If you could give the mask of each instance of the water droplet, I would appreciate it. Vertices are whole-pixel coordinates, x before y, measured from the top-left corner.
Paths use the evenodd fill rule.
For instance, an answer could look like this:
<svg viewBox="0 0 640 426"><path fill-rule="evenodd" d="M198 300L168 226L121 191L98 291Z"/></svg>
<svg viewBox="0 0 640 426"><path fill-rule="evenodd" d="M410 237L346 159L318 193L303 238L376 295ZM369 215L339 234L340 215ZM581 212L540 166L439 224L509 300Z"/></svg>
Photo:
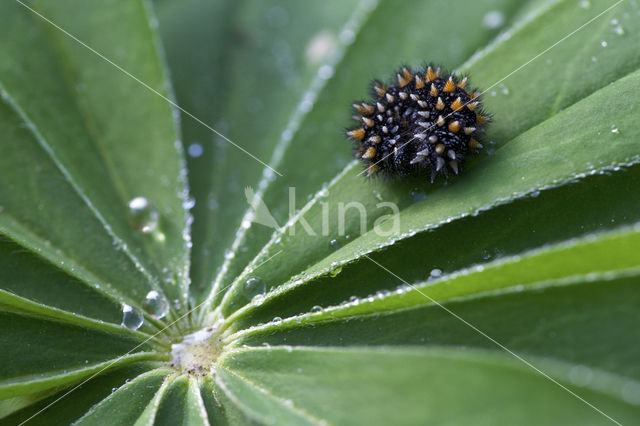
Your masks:
<svg viewBox="0 0 640 426"><path fill-rule="evenodd" d="M617 134L619 133L619 129L614 125L612 123L611 128L611 133Z"/></svg>
<svg viewBox="0 0 640 426"><path fill-rule="evenodd" d="M410 194L412 198L413 202L418 202L425 199L426 197L426 193L423 191L416 189L414 189Z"/></svg>
<svg viewBox="0 0 640 426"><path fill-rule="evenodd" d="M123 316L121 325L133 330L137 330L143 325L144 319L142 313L136 309L126 303L122 303L122 310Z"/></svg>
<svg viewBox="0 0 640 426"><path fill-rule="evenodd" d="M593 374L590 368L586 366L582 365L577 365L572 367L569 371L569 378L572 383L577 386L585 386L589 384L592 380Z"/></svg>
<svg viewBox="0 0 640 426"><path fill-rule="evenodd" d="M130 221L133 227L138 231L144 233L149 233L153 231L157 228L159 221L159 214L158 212L145 197L136 197L130 201L128 205L129 209Z"/></svg>
<svg viewBox="0 0 640 426"><path fill-rule="evenodd" d="M350 302L354 302L358 300L357 296L353 295L351 296L350 296L349 300Z"/></svg>
<svg viewBox="0 0 640 426"><path fill-rule="evenodd" d="M349 29L344 29L339 35L339 39L343 44L348 45L352 43L355 39L355 33L353 30Z"/></svg>
<svg viewBox="0 0 640 426"><path fill-rule="evenodd" d="M190 157L196 158L200 157L203 153L203 149L202 145L196 142L195 142L188 146L188 153Z"/></svg>
<svg viewBox="0 0 640 426"><path fill-rule="evenodd" d="M262 295L266 294L266 284L261 278L257 277L251 277L246 280L244 286L244 292L248 300L254 300L255 296Z"/></svg>
<svg viewBox="0 0 640 426"><path fill-rule="evenodd" d="M485 28L492 30L498 29L504 25L505 21L505 17L503 13L497 10L493 10L486 13L483 18L482 23Z"/></svg>
<svg viewBox="0 0 640 426"><path fill-rule="evenodd" d="M282 322L282 318L280 317L274 317L272 321L272 322L277 323L278 323Z"/></svg>
<svg viewBox="0 0 640 426"><path fill-rule="evenodd" d="M324 65L319 68L318 72L318 76L323 79L328 79L332 77L334 72L334 68L328 65Z"/></svg>
<svg viewBox="0 0 640 426"><path fill-rule="evenodd" d="M591 6L591 4L589 0L580 0L578 4L580 8L587 9L589 9Z"/></svg>
<svg viewBox="0 0 640 426"><path fill-rule="evenodd" d="M264 294L257 294L252 298L251 303L254 306L259 306L264 302L265 296Z"/></svg>
<svg viewBox="0 0 640 426"><path fill-rule="evenodd" d="M600 43L603 48L606 47L608 46L606 45L608 45L606 41L602 40L604 41L600 41L602 42Z"/></svg>
<svg viewBox="0 0 640 426"><path fill-rule="evenodd" d="M623 385L621 391L621 395L624 401L631 404L636 405L640 405L640 384L630 381Z"/></svg>
<svg viewBox="0 0 640 426"><path fill-rule="evenodd" d="M287 129L285 129L281 134L281 139L285 142L286 142L290 141L293 137L293 133L291 130Z"/></svg>
<svg viewBox="0 0 640 426"><path fill-rule="evenodd" d="M340 246L338 241L336 239L332 239L329 244L330 248L334 251L338 250Z"/></svg>
<svg viewBox="0 0 640 426"><path fill-rule="evenodd" d="M149 313L153 317L159 319L165 317L169 310L169 303L167 299L162 294L155 290L153 290L148 293L142 306L145 311Z"/></svg>
<svg viewBox="0 0 640 426"><path fill-rule="evenodd" d="M312 307L311 310L312 313L317 313L322 311L322 307L318 305L316 305Z"/></svg>
<svg viewBox="0 0 640 426"><path fill-rule="evenodd" d="M305 48L305 54L308 64L315 65L319 64L326 59L328 54L336 44L335 36L329 31L323 30L313 36Z"/></svg>
<svg viewBox="0 0 640 426"><path fill-rule="evenodd" d="M434 278L432 279L439 278L442 274L442 270L438 269L439 268L435 268L430 271L430 278Z"/></svg>
<svg viewBox="0 0 640 426"><path fill-rule="evenodd" d="M191 198L188 198L183 201L182 206L185 210L190 210L194 207L196 202L195 199Z"/></svg>
<svg viewBox="0 0 640 426"><path fill-rule="evenodd" d="M182 307L182 303L179 298L178 300L177 298L173 300L173 305L176 310L180 311Z"/></svg>

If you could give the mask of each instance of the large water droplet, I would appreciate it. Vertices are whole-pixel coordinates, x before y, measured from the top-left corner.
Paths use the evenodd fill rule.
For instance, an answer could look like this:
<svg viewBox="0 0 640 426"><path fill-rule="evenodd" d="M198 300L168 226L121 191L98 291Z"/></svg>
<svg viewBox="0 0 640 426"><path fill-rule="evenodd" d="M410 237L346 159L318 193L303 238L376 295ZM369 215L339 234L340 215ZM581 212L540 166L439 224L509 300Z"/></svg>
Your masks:
<svg viewBox="0 0 640 426"><path fill-rule="evenodd" d="M136 197L130 201L128 205L129 209L130 219L132 226L138 231L144 233L149 233L153 231L157 228L159 220L159 213L145 197Z"/></svg>
<svg viewBox="0 0 640 426"><path fill-rule="evenodd" d="M133 330L139 329L142 325L144 321L144 318L141 312L126 303L122 303L122 308L123 316L121 325Z"/></svg>
<svg viewBox="0 0 640 426"><path fill-rule="evenodd" d="M266 293L266 284L261 278L257 277L251 277L246 280L243 288L245 296L248 301L252 301L256 296L263 295Z"/></svg>
<svg viewBox="0 0 640 426"><path fill-rule="evenodd" d="M435 268L430 271L430 278L434 279L442 276L442 270L438 269L439 268Z"/></svg>
<svg viewBox="0 0 640 426"><path fill-rule="evenodd" d="M151 290L147 295L143 304L143 308L153 317L159 319L163 318L168 313L169 309L169 303L167 299L162 294L155 290Z"/></svg>
<svg viewBox="0 0 640 426"><path fill-rule="evenodd" d="M322 311L322 307L318 305L316 305L312 307L311 310L312 313L317 313Z"/></svg>

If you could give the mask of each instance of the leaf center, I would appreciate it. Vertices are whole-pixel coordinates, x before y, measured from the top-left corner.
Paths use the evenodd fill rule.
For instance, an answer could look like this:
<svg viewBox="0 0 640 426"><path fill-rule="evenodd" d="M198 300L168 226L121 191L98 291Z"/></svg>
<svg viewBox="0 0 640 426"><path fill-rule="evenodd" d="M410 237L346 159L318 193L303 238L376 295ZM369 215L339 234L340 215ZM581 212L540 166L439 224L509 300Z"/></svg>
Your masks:
<svg viewBox="0 0 640 426"><path fill-rule="evenodd" d="M216 326L212 326L200 330L185 336L181 343L173 344L171 349L172 359L171 366L175 368L184 374L188 374L199 377L209 375L216 360L222 351L223 345L219 333L219 328Z"/></svg>

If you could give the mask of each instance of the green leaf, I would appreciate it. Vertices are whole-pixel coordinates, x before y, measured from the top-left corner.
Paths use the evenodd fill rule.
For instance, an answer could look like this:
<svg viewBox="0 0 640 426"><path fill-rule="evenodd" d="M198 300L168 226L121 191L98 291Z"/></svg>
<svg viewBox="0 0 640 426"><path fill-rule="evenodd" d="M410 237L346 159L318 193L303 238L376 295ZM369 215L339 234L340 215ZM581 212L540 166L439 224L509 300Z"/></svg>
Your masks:
<svg viewBox="0 0 640 426"><path fill-rule="evenodd" d="M404 280L413 283L429 278L432 270L445 274L476 264L481 264L507 256L513 256L535 247L559 242L589 233L636 222L640 199L629 196L640 182L640 165L614 172L589 176L568 184L542 191L537 194L441 225L432 230L398 242L380 251L367 254L371 259L382 264L388 269L400 274ZM338 304L352 297L363 298L378 291L393 288L399 285L398 278L390 274L384 274L367 259L343 266L337 276L327 275L280 296L252 314L267 322L276 316L285 317L309 311L314 306L329 306Z"/></svg>
<svg viewBox="0 0 640 426"><path fill-rule="evenodd" d="M94 291L79 280L65 274L29 251L23 249L18 245L8 240L0 238L0 287L5 291L32 300L36 300L45 305L114 323L119 323L122 318L121 306L114 301L104 296L100 293ZM42 276L47 276L47 286L42 286Z"/></svg>
<svg viewBox="0 0 640 426"><path fill-rule="evenodd" d="M330 73L318 73L292 115L286 128L277 127L279 134L272 165L285 176L276 178L267 168L257 187L257 195L261 197L278 223L284 225L292 211L304 205L304 201L347 165L349 146L338 133L347 123L345 118L349 116L348 106L370 90L368 86L372 78L394 72L400 63L422 64L426 57L450 67L459 64L492 36L493 32L481 26L460 26L453 37L441 37L442 33L450 33L449 22L431 16L435 2L409 1L401 9L391 2L378 2L363 0L359 5L341 31L341 45L333 60L328 61ZM253 224L240 230L229 257L209 295L209 303L217 303L223 294L220 290L230 283L269 239L272 229ZM493 1L475 2L472 8L466 2L457 0L448 3L447 10L461 21L478 22L486 12L500 7L508 16L521 2ZM341 150L328 149L325 141L342 146ZM393 37L379 28L394 28ZM287 266L288 275L301 271ZM323 248L328 248L329 240L317 239L322 241ZM252 216L250 212L242 218L249 222ZM384 51L385 55L375 55L379 51ZM288 188L295 188L293 196ZM424 16L430 17L425 24ZM322 77L330 74L329 80Z"/></svg>
<svg viewBox="0 0 640 426"><path fill-rule="evenodd" d="M242 2L193 2L182 4L164 3L160 9L161 26L169 28L164 33L169 62L178 75L175 81L178 100L187 111L217 128L238 147L216 135L192 117L183 115L183 134L187 151L192 144L202 151L198 156L188 157L192 195L195 199L193 232L195 248L191 276L195 284L191 290L196 299L208 291L227 250L239 250L231 247L248 205L244 195L244 187L251 186L258 191L254 185L263 172L264 165L251 156L267 163L277 156L273 148L282 143L280 134L296 114L296 107L303 95L320 82L315 75L321 65L339 55L343 44L339 40L340 30L351 13L356 1L334 0L320 4L290 1L277 4L258 1ZM185 45L202 54L195 58L184 49ZM312 20L295 19L302 13L314 16ZM188 29L183 28L185 19L193 23Z"/></svg>
<svg viewBox="0 0 640 426"><path fill-rule="evenodd" d="M640 378L638 321L640 171L636 99L640 93L640 31L634 23L639 13L636 2L556 0L405 1L358 0L311 3L292 0L156 1L158 20L150 0L89 2L32 0L0 4L0 277L0 417L2 424L200 424L572 424L633 423L640 413ZM484 138L485 152L468 160L460 176L434 185L415 179L365 179L342 133L349 122L349 104L366 96L371 80L391 78L399 66L421 66L426 60L471 76L494 120Z"/></svg>
<svg viewBox="0 0 640 426"><path fill-rule="evenodd" d="M399 345L473 347L497 349L496 342L518 353L560 360L577 365L587 366L638 380L640 376L640 370L634 360L638 351L638 334L636 324L640 319L634 307L638 302L638 271L631 275L612 279L606 274L595 274L533 285L477 294L471 297L456 298L442 303L444 308L427 302L408 308L367 315L340 316L324 321L304 321L296 327L273 327L270 332L252 333L234 343L258 346L263 344L308 346ZM490 337L479 334L478 329Z"/></svg>
<svg viewBox="0 0 640 426"><path fill-rule="evenodd" d="M162 396L155 420L154 424L165 425L209 425L208 417L195 379L190 379L185 377L181 377L173 381Z"/></svg>
<svg viewBox="0 0 640 426"><path fill-rule="evenodd" d="M308 318L309 322L322 321L327 319L379 313L430 303L442 302L453 298L469 296L510 287L570 278L576 276L609 272L614 277L618 274L625 274L640 267L640 256L634 248L640 246L640 228L636 225L633 229L625 228L614 232L594 235L527 253L501 259L447 275L439 280L409 286L405 278L394 273L383 264L368 258L380 271L390 275L396 280L397 291L373 294L361 301L373 303L348 303L336 309L328 308L321 314L311 314ZM251 318L241 321L236 320L236 327L270 319L259 313ZM289 324L294 326L305 320L305 316L290 319L284 324L276 324L275 328L281 328ZM251 310L238 313L237 318L252 314Z"/></svg>
<svg viewBox="0 0 640 426"><path fill-rule="evenodd" d="M0 31L0 81L3 97L23 123L16 131L35 138L21 145L33 145L31 157L25 155L22 161L34 164L48 164L71 188L63 192L76 197L101 230L95 232L120 248L125 258L143 273L137 288L144 289L150 280L162 285L171 298L181 295L177 289L186 287L188 264L188 247L184 239L187 217L181 203L185 193L177 132L171 107L161 96L169 96L163 66L155 46L155 37L142 2L123 3L115 0L93 4L68 0L55 3L38 2L34 12L16 2L5 2L0 13L10 18ZM138 196L146 197L161 215L158 231L153 236L132 232L127 203ZM28 186L30 181L13 172L2 179L12 179L36 205L43 201L42 184L33 189ZM21 222L32 221L29 225L34 232L33 223L48 223L42 216L47 214L34 206L32 212L13 212L8 204L5 211ZM92 232L79 226L67 226L59 219L59 225L66 230L66 243L72 238L85 239ZM117 20L123 30L116 33L93 30ZM42 229L43 237L64 252L66 248L53 239L51 229ZM45 250L45 242L29 241L35 249ZM26 173L30 168L3 154L6 162L13 160ZM114 63L116 67L85 46L89 46ZM54 26L59 26L82 42L77 41ZM6 229L7 233L20 235L20 230ZM62 201L50 204L73 208ZM8 153L21 151L5 145ZM27 51L42 52L37 55L23 55ZM10 143L19 143L19 138L9 137ZM81 262L95 267L89 259ZM57 189L50 196L59 196ZM2 111L3 118L11 113ZM16 38L10 34L24 34Z"/></svg>
<svg viewBox="0 0 640 426"><path fill-rule="evenodd" d="M153 352L151 345L141 343L139 339L70 325L3 312L0 316L3 332L0 377L0 397L14 396L39 391L53 387L71 383L91 375L106 368L151 359L162 359L164 355ZM80 341L82 345L72 344Z"/></svg>
<svg viewBox="0 0 640 426"><path fill-rule="evenodd" d="M289 398L293 407L301 406L310 414L336 424L420 424L425 422L443 424L552 424L561 423L601 424L608 421L606 417L547 378L507 355L487 353L473 350L423 349L380 350L363 348L341 349L329 348L259 349L253 348L230 354L223 362L239 376L253 383L275 401ZM571 370L569 365L535 361L553 371L552 377L607 415L622 423L632 422L638 414L638 408L624 402L619 394L621 382L594 374L596 383L578 388L567 383ZM296 424L283 420L278 424Z"/></svg>
<svg viewBox="0 0 640 426"><path fill-rule="evenodd" d="M630 98L613 96L617 92L640 93L640 72L636 72L603 89L516 138L468 172L466 178L450 188L434 192L427 199L409 207L386 221L397 220L398 228L390 237L375 229L366 233L351 243L326 257L305 270L303 279L296 277L278 288L277 284L287 280L278 264L266 264L260 271L261 277L276 288L265 300L272 299L321 275L336 274L337 267L352 262L367 253L412 237L416 234L506 202L511 199L592 173L610 170L637 161L637 149L635 141L639 133L633 122L633 114L620 115L617 111L624 110L630 111L633 107ZM288 250L283 246L272 244L258 260L263 261L278 250ZM609 124L615 114L621 134L609 133ZM308 237L289 238L295 245L302 244L314 238ZM598 149L603 141L594 137L599 133L606 133L606 149ZM584 124L578 118L587 115L595 118ZM344 175L357 178L354 171ZM299 258L287 257L291 263ZM543 160L545 167L536 166Z"/></svg>
<svg viewBox="0 0 640 426"><path fill-rule="evenodd" d="M216 369L216 383L227 395L229 399L245 412L246 416L256 422L263 424L297 424L304 425L321 423L320 420L313 417L303 410L294 406L291 400L280 398L267 391L263 390L258 386L233 372L223 368Z"/></svg>
<svg viewBox="0 0 640 426"><path fill-rule="evenodd" d="M170 371L166 370L156 369L140 375L133 380L125 384L95 406L90 409L86 414L79 419L73 424L85 426L102 424L105 419L109 419L110 424L119 425L129 425L134 423L160 387Z"/></svg>
<svg viewBox="0 0 640 426"><path fill-rule="evenodd" d="M119 405L118 410L123 414L132 412L136 410L137 402L144 398L145 392L153 392L154 377L158 374L158 370L152 370L158 365L153 363L137 363L100 376L79 385L72 398L61 398L57 395L44 398L38 394L22 398L32 398L29 408L9 417L3 418L3 424L19 424L28 420L28 425L51 425L51 419L55 419L62 424L70 424L82 417L84 422L88 422L90 418L94 418L93 413L108 410L110 419L113 419L113 424L117 424L118 413L113 412L115 401L123 402L120 398L124 395L128 396L127 403L132 405L125 408ZM140 383L146 383L150 387L138 388L133 396L130 389Z"/></svg>

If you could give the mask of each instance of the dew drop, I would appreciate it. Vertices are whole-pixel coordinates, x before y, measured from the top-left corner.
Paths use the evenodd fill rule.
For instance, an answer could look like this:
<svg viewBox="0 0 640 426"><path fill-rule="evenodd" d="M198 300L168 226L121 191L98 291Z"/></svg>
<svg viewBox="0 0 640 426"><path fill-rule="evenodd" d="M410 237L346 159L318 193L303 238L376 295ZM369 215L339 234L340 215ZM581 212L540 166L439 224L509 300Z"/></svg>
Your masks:
<svg viewBox="0 0 640 426"><path fill-rule="evenodd" d="M257 277L251 277L246 280L243 289L246 296L247 300L254 300L255 297L259 295L264 295L266 292L266 284L261 278Z"/></svg>
<svg viewBox="0 0 640 426"><path fill-rule="evenodd" d="M142 313L136 309L126 303L122 303L122 310L123 316L121 325L133 330L137 330L143 325L144 319Z"/></svg>
<svg viewBox="0 0 640 426"><path fill-rule="evenodd" d="M191 198L186 198L182 203L182 207L186 210L191 210L195 205L195 199Z"/></svg>
<svg viewBox="0 0 640 426"><path fill-rule="evenodd" d="M318 305L316 305L312 307L311 310L312 313L317 313L322 311L322 307Z"/></svg>
<svg viewBox="0 0 640 426"><path fill-rule="evenodd" d="M611 133L616 134L620 133L619 132L619 129L614 125L611 125Z"/></svg>
<svg viewBox="0 0 640 426"><path fill-rule="evenodd" d="M483 26L488 29L493 30L498 29L504 25L505 21L505 17L503 13L499 11L495 10L494 11L490 11L485 14L482 21Z"/></svg>
<svg viewBox="0 0 640 426"><path fill-rule="evenodd" d="M308 63L312 65L316 65L324 61L336 44L336 38L330 31L324 30L319 32L311 38L305 49L305 55Z"/></svg>
<svg viewBox="0 0 640 426"><path fill-rule="evenodd" d="M167 299L162 294L155 290L153 290L148 293L142 306L144 310L150 314L153 318L160 319L165 317L169 310L169 303Z"/></svg>
<svg viewBox="0 0 640 426"><path fill-rule="evenodd" d="M435 278L439 278L442 274L442 270L438 269L439 268L435 268L430 271L430 278L435 279Z"/></svg>
<svg viewBox="0 0 640 426"><path fill-rule="evenodd" d="M293 137L293 133L291 130L287 129L285 129L281 134L281 139L285 142L291 141Z"/></svg>
<svg viewBox="0 0 640 426"><path fill-rule="evenodd" d="M343 44L348 45L352 43L355 39L355 33L353 30L349 29L344 29L339 35L339 39Z"/></svg>
<svg viewBox="0 0 640 426"><path fill-rule="evenodd" d="M329 244L330 248L334 251L338 250L340 246L338 241L336 239L332 239Z"/></svg>
<svg viewBox="0 0 640 426"><path fill-rule="evenodd" d="M251 303L254 306L259 306L264 302L265 296L264 294L257 294L252 298Z"/></svg>
<svg viewBox="0 0 640 426"><path fill-rule="evenodd" d="M591 4L589 0L580 0L578 4L580 8L587 9L589 9L591 6Z"/></svg>
<svg viewBox="0 0 640 426"><path fill-rule="evenodd" d="M182 301L181 303L180 299L177 298L173 300L173 305L175 309L179 311L180 310L182 309Z"/></svg>
<svg viewBox="0 0 640 426"><path fill-rule="evenodd" d="M190 145L189 146L187 151L188 151L189 156L196 158L200 157L203 153L203 149L202 145L196 142L195 142Z"/></svg>
<svg viewBox="0 0 640 426"><path fill-rule="evenodd" d="M572 383L577 386L585 386L589 384L592 380L593 374L590 368L583 365L577 365L572 367L569 371L569 378Z"/></svg>
<svg viewBox="0 0 640 426"><path fill-rule="evenodd" d="M600 43L603 48L607 47L608 43L607 42L603 40L604 41L600 41L602 42Z"/></svg>
<svg viewBox="0 0 640 426"><path fill-rule="evenodd" d="M635 382L630 381L624 385L621 390L621 395L624 401L631 404L636 405L640 405L640 385Z"/></svg>
<svg viewBox="0 0 640 426"><path fill-rule="evenodd" d="M334 73L334 68L328 65L323 65L323 66L319 68L318 73L319 77L326 80L332 77Z"/></svg>
<svg viewBox="0 0 640 426"><path fill-rule="evenodd" d="M273 322L277 324L278 323L282 322L282 318L280 317L274 317L272 321Z"/></svg>
<svg viewBox="0 0 640 426"><path fill-rule="evenodd" d="M145 197L136 197L128 203L130 219L130 222L134 229L143 233L149 233L154 231L158 227L159 219L159 214L158 212Z"/></svg>

